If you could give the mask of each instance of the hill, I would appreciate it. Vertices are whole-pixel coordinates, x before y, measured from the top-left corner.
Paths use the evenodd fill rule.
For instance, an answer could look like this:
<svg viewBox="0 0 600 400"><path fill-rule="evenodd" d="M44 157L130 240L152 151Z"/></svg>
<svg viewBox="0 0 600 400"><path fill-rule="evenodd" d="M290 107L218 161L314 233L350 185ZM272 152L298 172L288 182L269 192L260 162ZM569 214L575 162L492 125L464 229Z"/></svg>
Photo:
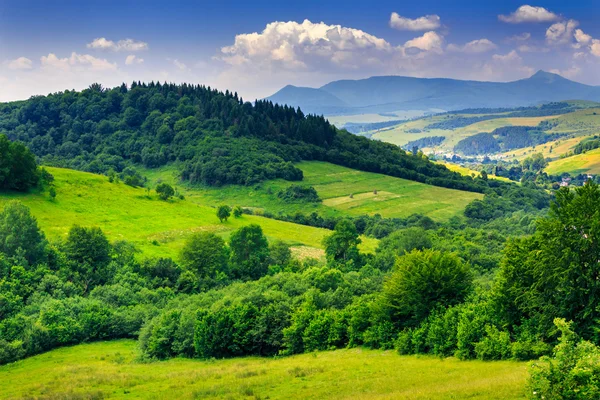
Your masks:
<svg viewBox="0 0 600 400"><path fill-rule="evenodd" d="M245 215L241 218L232 218L221 224L216 216L215 203L205 202L199 204L192 199L181 200L175 199L167 202L159 200L155 194L149 195L145 188L134 188L122 183L110 183L106 177L88 173L58 168L47 168L54 175L57 194L56 200L50 200L46 193L36 193L0 192L0 209L10 200L18 199L30 208L42 228L50 239L64 239L73 224L88 226L100 226L111 240L126 240L134 243L144 256L177 258L178 253L187 238L194 232L203 231L213 232L225 238L235 229L253 223L260 224L268 238L284 240L291 245L301 254L322 254L322 239L331 231L252 215ZM375 239L364 238L364 249L373 251L377 243ZM233 199L223 199L225 204Z"/></svg>
<svg viewBox="0 0 600 400"><path fill-rule="evenodd" d="M338 130L322 117L306 115L299 109L274 104L270 101L245 102L234 93L222 93L205 86L133 82L133 84L107 89L95 84L80 92L69 91L34 97L26 101L0 104L0 132L6 133L10 139L24 142L45 165L64 167L97 173L120 172L129 166L155 168L177 161L182 165L181 178L186 181L213 186L228 184L252 185L269 179L302 180L302 171L293 166L294 162L316 160L328 162L370 172L375 172L445 187L483 192L485 187L420 157L414 157L392 145L357 136Z"/></svg>
<svg viewBox="0 0 600 400"><path fill-rule="evenodd" d="M505 361L488 362L476 361L467 362L431 357L399 356L393 352L361 349L341 350L270 359L253 357L206 361L179 359L148 363L138 363L138 350L135 341L121 340L110 342L101 342L58 349L6 366L0 366L0 397L5 398L204 398L288 398L372 399L386 397L418 399L518 399L523 397L526 373L525 363Z"/></svg>
<svg viewBox="0 0 600 400"><path fill-rule="evenodd" d="M589 86L566 79L558 75L542 71L539 71L529 78L511 82L488 82L433 78L417 78L397 76L379 76L358 80L342 80L329 83L317 89L287 87L266 99L300 108L308 112L327 115L380 113L404 110L418 110L441 109L449 111L470 108L514 107L561 100L574 99L600 101L600 87ZM330 103L322 103L326 99L331 99Z"/></svg>
<svg viewBox="0 0 600 400"><path fill-rule="evenodd" d="M417 212L438 221L445 221L451 217L459 215L470 201L483 198L481 194L437 187L390 176L355 170L323 162L310 161L295 164L304 174L303 185L314 186L323 203L290 202L283 201L278 197L278 193L293 184L284 180L273 180L251 187L244 187L237 185L229 185L218 188L185 184L178 179L179 173L175 165L152 170L143 170L144 175L149 177L152 186L159 182L168 182L179 187L188 200L207 205L224 203L235 204L254 209L258 212L265 211L275 214L283 213L287 214L316 212L325 217L354 216L379 214L386 218L405 218Z"/></svg>

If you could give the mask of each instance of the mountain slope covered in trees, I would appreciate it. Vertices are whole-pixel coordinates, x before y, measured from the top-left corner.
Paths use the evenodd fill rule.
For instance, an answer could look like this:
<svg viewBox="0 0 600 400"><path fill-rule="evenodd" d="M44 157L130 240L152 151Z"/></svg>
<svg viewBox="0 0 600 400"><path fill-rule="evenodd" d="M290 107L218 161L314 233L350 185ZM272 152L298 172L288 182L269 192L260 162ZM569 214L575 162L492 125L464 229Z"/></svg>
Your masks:
<svg viewBox="0 0 600 400"><path fill-rule="evenodd" d="M217 186L229 183L249 185L268 179L281 178L292 181L302 180L302 172L292 164L301 160L321 160L357 169L385 174L440 186L480 192L485 191L487 184L463 177L423 158L410 155L393 145L358 137L337 129L320 116L306 115L299 109L274 104L269 101L245 102L234 93L223 93L204 86L134 82L130 87L126 85L107 90L96 84L80 92L68 91L0 105L0 132L6 133L10 139L24 142L44 164L77 169L97 173L119 172L132 164L153 168L177 161L182 165L182 178L191 182Z"/></svg>

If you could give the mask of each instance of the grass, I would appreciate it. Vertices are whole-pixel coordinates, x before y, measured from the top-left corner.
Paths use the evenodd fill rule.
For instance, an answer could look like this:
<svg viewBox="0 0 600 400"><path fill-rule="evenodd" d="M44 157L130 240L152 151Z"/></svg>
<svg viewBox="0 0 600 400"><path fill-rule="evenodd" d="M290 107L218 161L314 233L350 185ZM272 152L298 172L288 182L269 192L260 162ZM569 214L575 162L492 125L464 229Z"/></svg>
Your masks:
<svg viewBox="0 0 600 400"><path fill-rule="evenodd" d="M600 174L600 149L595 149L588 152L557 160L550 162L548 166L545 170L548 174L555 174L553 175L561 174L566 172L575 175L584 173L595 174Z"/></svg>
<svg viewBox="0 0 600 400"><path fill-rule="evenodd" d="M526 376L526 364L508 361L498 362L462 361L429 357L401 356L391 351L383 351L355 349L307 354L284 358L244 358L206 361L181 359L149 363L137 362L138 353L136 341L128 340L100 342L59 349L0 367L0 399L100 399L104 398L153 399L205 399L210 398L233 399L298 399L302 398L325 399L523 399Z"/></svg>
<svg viewBox="0 0 600 400"><path fill-rule="evenodd" d="M536 153L542 153L545 158L556 158L563 154L567 153L581 141L587 137L585 136L576 136L578 137L564 138L564 137L554 141L548 142L544 144L513 150L498 155L498 158L511 160L516 159L520 161Z"/></svg>
<svg viewBox="0 0 600 400"><path fill-rule="evenodd" d="M250 188L231 185L219 188L201 187L179 183L177 167L171 166L155 170L146 170L145 175L149 177L152 186L161 181L177 185L187 198L200 204L215 204L226 203L278 213L292 214L299 211L306 214L315 211L325 216L341 216L345 215L356 216L366 214L380 214L384 217L406 217L415 213L422 213L436 220L442 221L460 213L470 201L483 197L479 194L443 188L379 174L359 171L323 162L301 162L296 165L304 172L303 185L309 185L314 187L323 201L322 203L284 203L277 197L277 193L292 183L282 180L272 180Z"/></svg>
<svg viewBox="0 0 600 400"><path fill-rule="evenodd" d="M85 226L100 226L111 240L127 240L132 242L147 256L176 257L185 240L191 233L199 231L209 231L217 233L226 239L233 230L251 223L259 223L270 240L277 239L283 240L296 247L297 254L323 254L319 251L323 237L331 233L328 230L294 224L256 216L245 215L240 219L230 218L226 223L220 223L216 216L216 210L211 206L199 204L189 199L183 200L175 199L167 202L159 200L155 194L148 196L146 189L130 187L121 183L109 183L106 177L83 172L57 168L47 168L55 177L57 197L51 201L47 193L0 193L0 206L11 200L19 200L29 207L38 220L40 226L50 239L64 238L73 224ZM372 252L378 243L375 239L363 238L362 251ZM301 249L306 245L310 249Z"/></svg>
<svg viewBox="0 0 600 400"><path fill-rule="evenodd" d="M435 150L451 152L456 144L461 140L468 137L481 132L491 132L495 129L506 126L537 126L541 121L558 118L558 116L532 117L518 117L510 118L502 117L502 114L498 114L498 118L482 121L463 127L452 130L433 129L425 131L425 127L433 123L442 121L448 118L446 115L434 116L404 123L397 126L392 129L379 131L372 136L374 138L401 146L411 141L426 137L435 136L442 136L447 137L441 145L436 147ZM407 132L412 129L419 129L423 132L417 133L413 133ZM476 115L461 115L457 114L457 116L472 117ZM425 149L426 152L434 149Z"/></svg>
<svg viewBox="0 0 600 400"><path fill-rule="evenodd" d="M464 176L469 176L476 177L480 175L479 171L469 169L469 168L450 162L442 161L437 161L437 163L444 165L450 170L459 173ZM494 179L506 182L514 182L509 179L505 177L493 175L494 174L488 174L488 179Z"/></svg>

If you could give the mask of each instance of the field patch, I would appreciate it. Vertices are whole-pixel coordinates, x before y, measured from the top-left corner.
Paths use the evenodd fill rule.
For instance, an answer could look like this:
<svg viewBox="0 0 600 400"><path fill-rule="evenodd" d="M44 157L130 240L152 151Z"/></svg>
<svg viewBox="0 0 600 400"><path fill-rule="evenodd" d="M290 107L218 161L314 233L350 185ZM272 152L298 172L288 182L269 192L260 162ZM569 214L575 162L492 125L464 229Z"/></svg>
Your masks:
<svg viewBox="0 0 600 400"><path fill-rule="evenodd" d="M600 149L595 149L584 153L557 160L550 162L548 166L545 170L546 173L555 175L565 173L565 172L576 175L585 173L592 174L600 174Z"/></svg>
<svg viewBox="0 0 600 400"><path fill-rule="evenodd" d="M506 361L460 361L453 358L443 359L426 356L401 356L392 351L350 349L299 355L281 358L264 358L252 357L206 361L187 359L176 359L146 363L138 361L138 343L130 339L108 342L99 342L62 348L0 367L0 399L31 398L56 399L78 398L87 399L97 398L112 399L126 398L147 399L224 399L229 398L312 399L466 399L524 399L526 375L526 363Z"/></svg>

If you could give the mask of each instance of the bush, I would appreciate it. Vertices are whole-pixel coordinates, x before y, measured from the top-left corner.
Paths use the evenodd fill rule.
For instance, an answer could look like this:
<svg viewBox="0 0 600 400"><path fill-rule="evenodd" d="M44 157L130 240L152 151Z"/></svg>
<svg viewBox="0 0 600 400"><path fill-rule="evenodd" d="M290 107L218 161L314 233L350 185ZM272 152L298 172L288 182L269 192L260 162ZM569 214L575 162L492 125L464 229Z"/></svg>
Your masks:
<svg viewBox="0 0 600 400"><path fill-rule="evenodd" d="M557 318L553 322L561 333L558 344L554 349L553 357L543 357L538 361L532 363L530 367L529 390L529 399L563 399L588 400L600 398L600 348L587 341L580 341L571 328L572 323L568 323L563 319Z"/></svg>
<svg viewBox="0 0 600 400"><path fill-rule="evenodd" d="M316 190L311 185L310 187L298 185L291 185L285 189L278 192L278 197L284 201L289 202L309 202L316 203L321 201Z"/></svg>
<svg viewBox="0 0 600 400"><path fill-rule="evenodd" d="M156 187L156 191L159 196L160 199L165 201L172 197L175 193L174 189L168 184L166 183L161 183Z"/></svg>

